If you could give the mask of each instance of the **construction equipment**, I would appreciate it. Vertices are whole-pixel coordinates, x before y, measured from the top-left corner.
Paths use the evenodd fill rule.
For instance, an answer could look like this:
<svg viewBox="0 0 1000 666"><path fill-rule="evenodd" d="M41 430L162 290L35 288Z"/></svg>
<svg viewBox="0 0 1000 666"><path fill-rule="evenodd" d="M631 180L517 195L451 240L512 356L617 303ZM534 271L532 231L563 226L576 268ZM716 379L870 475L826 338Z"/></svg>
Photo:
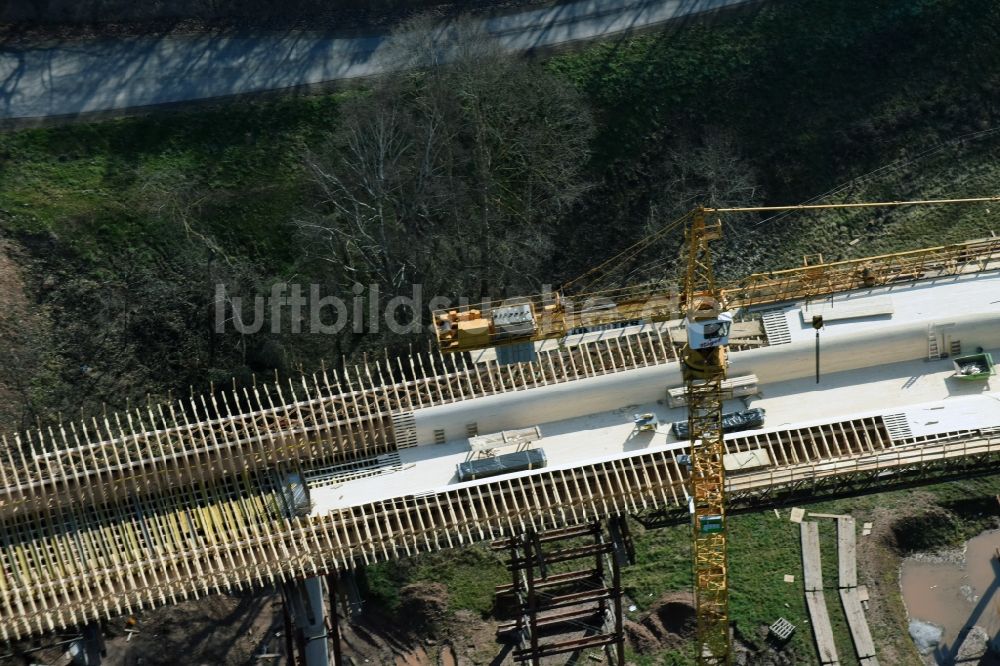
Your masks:
<svg viewBox="0 0 1000 666"><path fill-rule="evenodd" d="M955 378L963 380L984 380L995 374L995 370L992 357L989 353L978 352L979 353L956 357L952 360L955 370Z"/></svg>
<svg viewBox="0 0 1000 666"><path fill-rule="evenodd" d="M754 428L762 428L765 422L766 411L760 407L746 410L724 413L722 417L722 425L724 433L732 433ZM684 440L689 439L688 420L682 420L671 423L671 430L678 439ZM725 393L725 387L723 387L723 394L728 399Z"/></svg>
<svg viewBox="0 0 1000 666"><path fill-rule="evenodd" d="M729 635L727 537L725 506L724 434L722 424L723 393L722 384L726 374L728 337L733 318L726 310L723 294L716 287L709 243L721 237L721 221L717 218L711 221L706 220L707 210L696 210L686 238L687 256L683 295L687 310L686 314L687 342L681 355L682 371L687 393L689 430L692 455L690 472L695 594L699 664L731 664L731 643Z"/></svg>
<svg viewBox="0 0 1000 666"><path fill-rule="evenodd" d="M824 263L821 255L806 257L802 268L755 274L722 288L715 283L709 243L722 237L720 213L774 212L998 202L1000 197L973 198L815 205L696 209L588 272L586 276L619 261L635 256L658 238L685 224L685 276L680 294L658 283L586 293L570 298L564 292L581 278L566 283L562 292L485 304L481 307L435 311L433 318L440 349L445 352L462 352L509 344L528 346L543 340L564 338L573 333L609 327L684 318L687 338L681 357L691 444L690 474L697 634L698 664L727 665L733 661L728 615L728 582L724 449L722 416L729 332L737 309L928 278L982 270L1000 252L1000 239L993 238L854 260Z"/></svg>
<svg viewBox="0 0 1000 666"><path fill-rule="evenodd" d="M658 425L658 420L655 414L651 412L640 414L634 414L633 422L636 430L640 432L649 431L655 432Z"/></svg>

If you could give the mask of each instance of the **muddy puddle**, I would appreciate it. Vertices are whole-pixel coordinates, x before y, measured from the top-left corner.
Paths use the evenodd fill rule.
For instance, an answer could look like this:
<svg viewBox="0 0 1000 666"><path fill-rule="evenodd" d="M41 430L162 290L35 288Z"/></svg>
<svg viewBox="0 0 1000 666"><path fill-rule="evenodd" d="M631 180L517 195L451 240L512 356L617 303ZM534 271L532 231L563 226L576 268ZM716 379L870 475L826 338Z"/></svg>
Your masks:
<svg viewBox="0 0 1000 666"><path fill-rule="evenodd" d="M944 630L936 647L927 646L926 652L937 664L950 666L957 663L995 666L1000 665L1000 659L993 654L968 662L969 652L980 652L987 638L1000 646L1000 531L990 531L968 541L965 552L958 550L938 555L920 555L904 560L901 575L902 592L910 618L911 636L916 632L923 638L916 641L919 647L923 639L930 635L932 644L936 629L923 624L930 623ZM961 644L971 632L974 636L963 649ZM972 644L978 642L980 650Z"/></svg>

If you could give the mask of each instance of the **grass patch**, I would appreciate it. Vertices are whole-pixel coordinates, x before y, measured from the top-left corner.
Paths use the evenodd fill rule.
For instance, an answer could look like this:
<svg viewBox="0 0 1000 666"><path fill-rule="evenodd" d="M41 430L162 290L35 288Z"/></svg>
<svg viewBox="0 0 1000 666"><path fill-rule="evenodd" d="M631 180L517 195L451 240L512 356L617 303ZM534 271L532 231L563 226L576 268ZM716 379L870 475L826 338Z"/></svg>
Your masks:
<svg viewBox="0 0 1000 666"><path fill-rule="evenodd" d="M296 254L287 225L296 208L306 202L300 165L303 148L320 139L335 126L338 94L237 103L88 124L0 133L0 209L4 226L9 233L52 234L76 252L96 263L112 263L116 254L132 246L168 241L166 237L179 232L175 225L165 230L155 210L160 204L192 207L192 222L201 232L211 234L233 251L279 269L293 263Z"/></svg>
<svg viewBox="0 0 1000 666"><path fill-rule="evenodd" d="M365 574L369 598L381 607L393 612L399 609L401 601L400 590L412 582L436 582L444 584L449 590L449 611L469 610L485 617L492 611L495 587L509 582L510 576L502 560L485 545L478 544L462 548L446 550L392 562L376 564L367 568Z"/></svg>

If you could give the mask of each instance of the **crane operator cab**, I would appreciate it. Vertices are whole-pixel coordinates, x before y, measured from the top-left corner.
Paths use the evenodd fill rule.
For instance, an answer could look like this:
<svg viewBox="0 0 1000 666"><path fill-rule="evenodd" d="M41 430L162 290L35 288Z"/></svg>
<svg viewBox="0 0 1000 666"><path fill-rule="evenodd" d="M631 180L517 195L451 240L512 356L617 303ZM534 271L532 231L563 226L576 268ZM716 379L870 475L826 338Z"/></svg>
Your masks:
<svg viewBox="0 0 1000 666"><path fill-rule="evenodd" d="M683 372L685 381L692 379L706 380L725 374L725 349L729 341L729 335L733 320L732 314L722 311L717 302L712 298L702 296L694 300L685 320L688 342L685 356L683 360Z"/></svg>
<svg viewBox="0 0 1000 666"><path fill-rule="evenodd" d="M692 349L707 349L713 347L719 347L728 345L728 340L733 318L730 313L721 313L715 318L698 321L687 320L687 330L689 345Z"/></svg>

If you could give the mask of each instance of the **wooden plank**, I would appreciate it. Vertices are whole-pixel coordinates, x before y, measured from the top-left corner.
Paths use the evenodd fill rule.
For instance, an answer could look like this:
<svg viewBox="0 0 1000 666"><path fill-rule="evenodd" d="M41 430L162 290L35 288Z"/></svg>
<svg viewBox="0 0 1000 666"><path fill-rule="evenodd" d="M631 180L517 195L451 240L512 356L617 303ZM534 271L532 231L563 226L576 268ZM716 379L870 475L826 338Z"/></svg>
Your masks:
<svg viewBox="0 0 1000 666"><path fill-rule="evenodd" d="M815 521L805 521L800 524L800 530L803 564L803 575L806 593L807 606L821 664L839 664L831 625L823 592L818 525Z"/></svg>
<svg viewBox="0 0 1000 666"><path fill-rule="evenodd" d="M840 596L856 651L860 662L870 666L878 666L874 644L858 593L857 587L840 589Z"/></svg>
<svg viewBox="0 0 1000 666"><path fill-rule="evenodd" d="M837 522L838 530L838 550L839 588L857 588L856 547L856 533L855 520L850 516L838 518Z"/></svg>
<svg viewBox="0 0 1000 666"><path fill-rule="evenodd" d="M821 664L826 665L840 665L834 641L832 628L827 610L825 597L822 591L806 591L807 606Z"/></svg>
<svg viewBox="0 0 1000 666"><path fill-rule="evenodd" d="M822 591L823 587L818 529L818 524L813 521L803 521L800 526L805 591Z"/></svg>

